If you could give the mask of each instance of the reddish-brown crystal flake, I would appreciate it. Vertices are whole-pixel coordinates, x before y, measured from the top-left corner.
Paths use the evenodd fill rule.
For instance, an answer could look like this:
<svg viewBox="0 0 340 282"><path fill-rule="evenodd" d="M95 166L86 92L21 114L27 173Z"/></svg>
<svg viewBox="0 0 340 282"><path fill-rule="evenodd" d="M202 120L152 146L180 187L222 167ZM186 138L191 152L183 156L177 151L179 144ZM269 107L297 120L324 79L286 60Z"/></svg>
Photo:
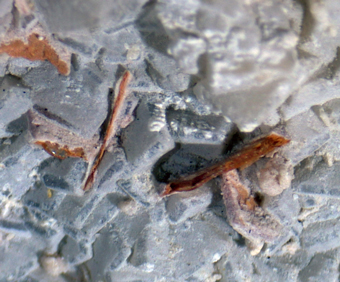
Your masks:
<svg viewBox="0 0 340 282"><path fill-rule="evenodd" d="M274 150L275 148L280 147L286 144L290 141L282 136L273 133L265 137L255 140L241 150L224 161L202 170L192 175L187 176L180 179L167 184L162 196L164 196L178 192L189 191L193 190L201 186L212 179L226 172L230 171L234 169L246 167L257 161L260 158Z"/></svg>
<svg viewBox="0 0 340 282"><path fill-rule="evenodd" d="M33 33L28 36L26 43L20 39L14 39L8 42L0 44L0 53L6 53L12 57L21 57L32 61L36 60L40 60L42 61L47 60L53 64L58 70L60 74L68 75L70 71L69 63L61 59L61 58L45 37L40 35L36 33Z"/></svg>
<svg viewBox="0 0 340 282"><path fill-rule="evenodd" d="M80 147L72 149L71 149L66 145L63 146L58 144L54 142L46 141L36 141L35 144L42 146L44 150L52 156L60 159L64 159L68 157L75 157L82 158L86 160L87 160L87 158L85 154L84 149Z"/></svg>
<svg viewBox="0 0 340 282"><path fill-rule="evenodd" d="M226 209L226 214L230 225L239 233L246 238L251 241L254 246L262 247L264 242L272 242L275 238L279 237L283 230L283 227L277 219L261 207L256 201L249 188L240 180L237 170L235 169L222 174L221 185L221 189Z"/></svg>

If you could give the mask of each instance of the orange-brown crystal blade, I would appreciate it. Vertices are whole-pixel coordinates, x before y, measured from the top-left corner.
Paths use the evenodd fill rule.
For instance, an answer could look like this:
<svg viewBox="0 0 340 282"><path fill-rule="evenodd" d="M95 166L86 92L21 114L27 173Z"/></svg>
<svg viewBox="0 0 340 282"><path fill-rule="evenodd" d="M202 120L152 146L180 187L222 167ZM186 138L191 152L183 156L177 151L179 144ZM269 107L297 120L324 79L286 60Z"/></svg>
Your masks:
<svg viewBox="0 0 340 282"><path fill-rule="evenodd" d="M127 91L126 91L128 84L131 79L131 73L127 70L122 77L120 81L118 81L119 87L118 92L115 96L114 104L108 124L107 129L104 136L103 142L101 146L98 154L95 159L95 161L91 164L89 164L88 172L86 174L85 181L83 186L83 190L85 191L89 190L92 186L95 180L98 167L102 160L105 151L112 137L115 135L118 128L118 124L117 120L118 120L122 112L124 105L124 101L127 95Z"/></svg>
<svg viewBox="0 0 340 282"><path fill-rule="evenodd" d="M273 133L267 136L256 140L252 142L241 150L224 161L207 168L199 171L192 175L187 176L173 182L167 184L162 196L165 196L177 192L190 191L195 189L201 186L212 179L222 174L231 170L239 168L248 166L252 164L265 155L269 153L275 149L275 148L280 147L286 144L290 141L282 136Z"/></svg>
<svg viewBox="0 0 340 282"><path fill-rule="evenodd" d="M86 160L87 160L85 153L83 148L79 147L72 149L71 149L66 145L62 146L54 142L46 141L36 141L35 144L42 146L44 150L52 156L57 158L60 159L64 159L68 157L73 157L82 158Z"/></svg>

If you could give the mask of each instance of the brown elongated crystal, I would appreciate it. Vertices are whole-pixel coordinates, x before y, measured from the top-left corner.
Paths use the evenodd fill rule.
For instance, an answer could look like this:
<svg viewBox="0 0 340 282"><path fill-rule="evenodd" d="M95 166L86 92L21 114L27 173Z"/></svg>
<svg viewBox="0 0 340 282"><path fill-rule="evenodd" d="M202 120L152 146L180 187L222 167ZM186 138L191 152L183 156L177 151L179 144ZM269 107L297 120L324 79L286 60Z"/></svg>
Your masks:
<svg viewBox="0 0 340 282"><path fill-rule="evenodd" d="M42 146L44 150L50 154L50 155L59 159L64 159L68 157L76 157L85 159L86 161L88 160L83 148L79 147L72 149L71 149L66 145L63 146L58 144L54 142L46 141L36 141L35 144Z"/></svg>
<svg viewBox="0 0 340 282"><path fill-rule="evenodd" d="M90 139L85 139L54 123L34 110L29 110L30 131L35 144L42 146L45 150L47 152L54 157L61 159L64 159L68 157L75 157L82 158L88 162L87 170L85 174L84 181L82 185L82 190L87 191L92 187L96 177L97 171L106 150L110 144L118 129L126 125L125 101L128 94L126 90L129 82L132 76L130 72L126 71L116 84L114 101L112 103L113 107L109 114L108 123L103 139L100 141L97 135Z"/></svg>
<svg viewBox="0 0 340 282"><path fill-rule="evenodd" d="M49 118L43 115L35 109L28 110L29 128L33 143L40 146L48 153L52 156L60 159L64 159L68 157L73 157L82 158L86 161L90 162L94 159L98 152L100 144L97 135L89 139L84 138L59 125Z"/></svg>
<svg viewBox="0 0 340 282"><path fill-rule="evenodd" d="M162 196L166 196L177 192L190 191L196 189L212 179L226 172L239 168L249 166L265 155L271 152L276 148L280 147L286 144L290 141L284 137L275 133L271 133L270 135L257 139L253 141L238 152L232 155L224 161L190 175L167 184Z"/></svg>
<svg viewBox="0 0 340 282"><path fill-rule="evenodd" d="M107 128L98 154L93 162L89 164L87 172L85 176L85 180L83 186L83 190L86 191L90 189L94 183L97 172L98 167L102 160L104 153L108 146L110 141L117 131L119 127L118 119L122 112L124 108L124 102L126 98L127 94L126 88L128 84L131 79L131 73L127 70L122 77L117 83L118 87L113 104L113 109L112 109Z"/></svg>

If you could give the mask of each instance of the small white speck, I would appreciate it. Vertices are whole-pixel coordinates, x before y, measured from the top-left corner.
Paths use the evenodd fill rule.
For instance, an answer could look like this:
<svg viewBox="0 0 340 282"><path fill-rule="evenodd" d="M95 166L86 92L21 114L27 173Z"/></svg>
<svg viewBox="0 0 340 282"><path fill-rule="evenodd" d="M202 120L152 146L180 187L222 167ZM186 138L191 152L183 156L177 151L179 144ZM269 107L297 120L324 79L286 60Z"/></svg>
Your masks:
<svg viewBox="0 0 340 282"><path fill-rule="evenodd" d="M213 261L212 262L214 263L220 260L221 256L219 253L215 253L213 257Z"/></svg>
<svg viewBox="0 0 340 282"><path fill-rule="evenodd" d="M147 263L146 265L145 263L145 271L148 273L152 272L154 269L154 264Z"/></svg>

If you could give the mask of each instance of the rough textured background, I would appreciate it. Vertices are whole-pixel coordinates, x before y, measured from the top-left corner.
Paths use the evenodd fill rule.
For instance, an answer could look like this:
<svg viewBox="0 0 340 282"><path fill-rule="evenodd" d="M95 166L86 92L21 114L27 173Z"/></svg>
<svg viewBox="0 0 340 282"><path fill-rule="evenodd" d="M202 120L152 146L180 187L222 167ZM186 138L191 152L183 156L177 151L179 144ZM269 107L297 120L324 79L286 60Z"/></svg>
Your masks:
<svg viewBox="0 0 340 282"><path fill-rule="evenodd" d="M340 249L340 186L340 79L339 75L340 37L340 2L336 0L124 0L49 1L43 0L0 0L0 281L97 281L142 282L195 281L339 281ZM195 191L159 198L160 183L200 169L224 157L232 148L253 136L268 132L275 127L293 140L272 159L265 159L240 172L240 179L248 193L261 195L261 218L270 218L280 226L280 233L273 241L247 234L244 225L236 227L229 209L236 203L224 204L221 192L221 179L217 178ZM55 124L85 139L97 136L108 112L108 100L123 67L135 76L129 87L131 101L137 105L134 122L120 132L116 142L104 156L94 188L83 196L79 191L87 165L83 160L72 158L61 160L52 157L33 143L28 126L27 111L33 109L50 119ZM247 224L264 232L263 226L253 218ZM248 211L246 218L253 217Z"/></svg>

